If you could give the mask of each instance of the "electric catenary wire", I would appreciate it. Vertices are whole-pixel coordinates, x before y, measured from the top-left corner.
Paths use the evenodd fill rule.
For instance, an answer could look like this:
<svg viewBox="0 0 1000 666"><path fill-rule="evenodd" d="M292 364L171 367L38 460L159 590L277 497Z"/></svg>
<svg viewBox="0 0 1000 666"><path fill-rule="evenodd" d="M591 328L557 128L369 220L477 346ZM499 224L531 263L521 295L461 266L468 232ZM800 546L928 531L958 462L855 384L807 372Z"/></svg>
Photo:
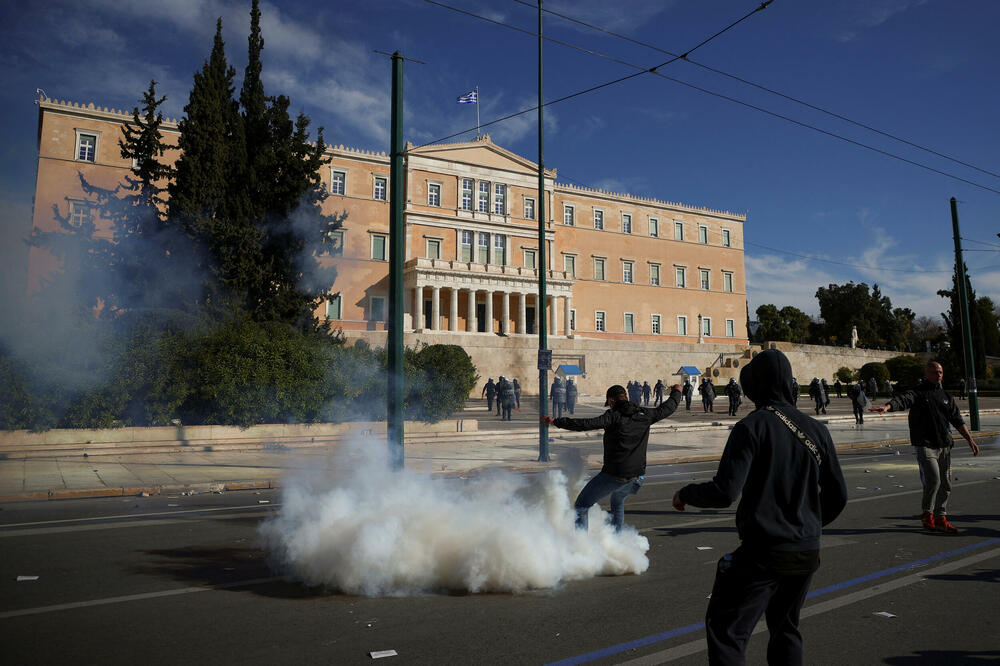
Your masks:
<svg viewBox="0 0 1000 666"><path fill-rule="evenodd" d="M919 144L826 109L790 95L696 61L689 58L687 53L679 56L692 65L731 79L806 107L894 140L985 174L1000 178L1000 174L990 171ZM606 29L549 9L541 8L544 12L574 23L667 55L676 56L679 55L648 43ZM525 0L513 0L514 2L530 7L536 7ZM611 58L617 62L622 61ZM571 45L563 44L575 48Z"/></svg>
<svg viewBox="0 0 1000 666"><path fill-rule="evenodd" d="M680 59L679 55L671 59L650 68L638 68L642 71L603 83L542 104L542 107L553 105L639 76L646 73L656 73L656 70ZM702 41L685 53L690 53L703 46L744 21L756 13L766 8L774 0L766 0L753 10ZM435 0L425 0L425 2L447 9L506 27L524 32L523 30L498 21L444 4ZM540 106L535 106L480 125L484 127L508 120L537 110ZM423 144L417 148L439 143L472 131L468 129Z"/></svg>
<svg viewBox="0 0 1000 666"><path fill-rule="evenodd" d="M996 189L856 140L835 133L727 95L713 91L659 72L658 69L680 59L685 59L693 51L755 13L766 7L767 2L692 49L665 62L651 67L645 67L619 59L604 55L598 52L548 38L542 35L542 39L586 53L611 60L639 70L635 73L544 103L542 106L548 106L649 73L708 95L723 99L847 143L990 192L1000 195L1000 189ZM523 29L433 0L424 0L429 3L510 29L538 37L537 33ZM498 123L537 110L539 106L534 106L481 125L486 126ZM435 144L474 131L470 128L424 144L419 147Z"/></svg>

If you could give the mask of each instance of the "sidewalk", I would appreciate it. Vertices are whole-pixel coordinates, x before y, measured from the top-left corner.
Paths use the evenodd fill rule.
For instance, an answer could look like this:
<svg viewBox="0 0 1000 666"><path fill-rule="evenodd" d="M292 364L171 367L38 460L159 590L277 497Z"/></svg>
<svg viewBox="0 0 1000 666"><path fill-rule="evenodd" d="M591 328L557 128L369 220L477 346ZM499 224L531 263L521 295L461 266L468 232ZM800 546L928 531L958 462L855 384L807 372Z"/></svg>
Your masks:
<svg viewBox="0 0 1000 666"><path fill-rule="evenodd" d="M268 448L233 451L147 452L128 454L84 457L81 452L68 451L58 458L0 459L0 501L11 501L189 492L193 493L279 487L286 476L300 471L330 468L334 444L288 450ZM601 430L582 433L550 429L549 462L540 464L537 399L525 398L513 421L503 422L486 410L485 401L470 400L465 410L454 418L479 418L479 431L431 440L425 437L409 438L404 447L406 468L435 475L464 475L495 467L530 473L559 466L560 459L572 450L585 457L590 467L600 467L602 456ZM683 408L652 428L647 461L653 464L718 460L733 424L751 411L744 405L737 417L726 417L726 405L717 400L715 413L704 414L700 404L693 404L690 412ZM848 400L834 398L826 416L817 417L826 422L839 450L866 447L907 445L908 435L905 414L866 417L864 426L855 427ZM996 437L1000 430L1000 399L989 399L990 404L980 404L982 436ZM586 418L603 412L603 403L585 398L573 415ZM383 437L367 436L373 446L387 446ZM799 408L808 409L808 403L800 400Z"/></svg>

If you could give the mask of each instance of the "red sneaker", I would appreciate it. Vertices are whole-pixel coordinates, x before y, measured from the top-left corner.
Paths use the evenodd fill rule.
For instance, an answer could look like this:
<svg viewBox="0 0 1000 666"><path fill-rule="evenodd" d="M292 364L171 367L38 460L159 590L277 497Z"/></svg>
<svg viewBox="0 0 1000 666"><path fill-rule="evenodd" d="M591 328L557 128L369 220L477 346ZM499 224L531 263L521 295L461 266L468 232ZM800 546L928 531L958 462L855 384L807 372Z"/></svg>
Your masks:
<svg viewBox="0 0 1000 666"><path fill-rule="evenodd" d="M924 529L931 530L935 530L935 518L932 513L928 512L924 512L922 515L922 525Z"/></svg>
<svg viewBox="0 0 1000 666"><path fill-rule="evenodd" d="M949 534L958 534L958 529L949 522L946 516L942 515L943 516L937 516L933 518L934 523L934 527L937 531Z"/></svg>

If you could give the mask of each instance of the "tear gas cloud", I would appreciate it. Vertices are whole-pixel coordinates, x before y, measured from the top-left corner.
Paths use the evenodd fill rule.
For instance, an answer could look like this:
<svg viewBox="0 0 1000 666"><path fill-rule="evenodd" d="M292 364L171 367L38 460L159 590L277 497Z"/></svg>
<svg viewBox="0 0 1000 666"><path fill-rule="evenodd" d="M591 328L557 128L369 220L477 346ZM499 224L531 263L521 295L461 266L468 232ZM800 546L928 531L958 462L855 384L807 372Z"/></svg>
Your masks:
<svg viewBox="0 0 1000 666"><path fill-rule="evenodd" d="M642 574L648 567L648 540L629 527L616 534L598 505L591 508L589 533L575 529L572 501L584 481L582 460L570 468L526 476L500 470L466 482L410 471L390 471L386 444L369 440L345 444L332 463L337 471L292 479L283 491L280 513L260 527L263 545L272 552L280 571L306 583L346 593L368 595L399 595L429 591L514 592L556 586L564 582L602 575Z"/></svg>

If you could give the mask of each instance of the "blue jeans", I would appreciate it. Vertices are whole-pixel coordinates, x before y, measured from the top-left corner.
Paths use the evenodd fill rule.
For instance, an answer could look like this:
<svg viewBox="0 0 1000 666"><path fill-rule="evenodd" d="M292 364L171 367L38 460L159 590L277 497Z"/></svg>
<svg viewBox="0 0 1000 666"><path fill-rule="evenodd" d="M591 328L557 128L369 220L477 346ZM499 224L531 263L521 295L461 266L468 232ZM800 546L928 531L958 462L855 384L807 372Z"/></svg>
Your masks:
<svg viewBox="0 0 1000 666"><path fill-rule="evenodd" d="M635 477L624 481L604 472L600 472L590 480L581 491L575 501L576 519L575 524L578 529L588 530L588 512L591 506L610 494L612 521L616 531L620 531L624 523L624 511L625 499L629 495L638 493L644 480L643 476Z"/></svg>

